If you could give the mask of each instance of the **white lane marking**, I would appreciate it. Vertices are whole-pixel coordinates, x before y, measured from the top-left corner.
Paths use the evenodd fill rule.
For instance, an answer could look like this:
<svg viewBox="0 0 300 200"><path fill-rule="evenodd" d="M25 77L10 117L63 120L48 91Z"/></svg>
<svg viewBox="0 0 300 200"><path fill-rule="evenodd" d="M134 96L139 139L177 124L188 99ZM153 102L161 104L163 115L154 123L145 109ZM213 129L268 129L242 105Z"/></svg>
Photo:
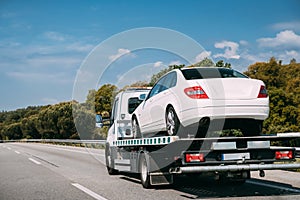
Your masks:
<svg viewBox="0 0 300 200"><path fill-rule="evenodd" d="M72 183L73 186L84 192L90 196L98 200L107 200L107 199L94 192L83 186L77 183Z"/></svg>
<svg viewBox="0 0 300 200"><path fill-rule="evenodd" d="M275 185L270 184L266 183L259 182L251 180L247 180L247 184L248 183L261 186L268 187L272 188L277 189L283 190L291 192L300 193L300 190L286 187Z"/></svg>
<svg viewBox="0 0 300 200"><path fill-rule="evenodd" d="M15 151L15 153L20 154L20 152L19 151Z"/></svg>
<svg viewBox="0 0 300 200"><path fill-rule="evenodd" d="M29 160L38 165L42 165L41 164L40 162L33 159L32 158L28 158Z"/></svg>
<svg viewBox="0 0 300 200"><path fill-rule="evenodd" d="M11 148L9 147L6 148L9 150L11 150Z"/></svg>

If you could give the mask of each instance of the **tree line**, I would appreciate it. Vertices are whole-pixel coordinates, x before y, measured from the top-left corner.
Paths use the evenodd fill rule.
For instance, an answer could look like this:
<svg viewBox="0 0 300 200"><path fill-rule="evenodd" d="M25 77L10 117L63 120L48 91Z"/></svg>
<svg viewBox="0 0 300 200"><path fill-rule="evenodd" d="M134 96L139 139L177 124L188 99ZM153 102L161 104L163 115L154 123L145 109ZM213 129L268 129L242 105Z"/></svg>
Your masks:
<svg viewBox="0 0 300 200"><path fill-rule="evenodd" d="M95 129L95 113L110 113L113 99L116 94L127 87L120 89L111 84L105 84L97 90L90 90L84 103L79 103L75 101L63 102L54 105L38 106L31 106L13 111L4 111L0 112L0 139L6 140L27 138L30 139L104 139L107 133L107 129ZM263 133L294 132L300 132L300 64L294 59L288 64L284 64L272 57L268 62L258 62L250 65L244 73L251 78L259 79L264 81L267 87L270 98L270 117L264 122ZM149 82L138 82L130 86L153 86L160 77L172 69L184 67L184 65L172 65L156 74L154 74ZM214 66L231 68L230 63L225 63L221 60L214 64L210 59L206 58L200 62L188 67ZM83 135L79 133L86 133Z"/></svg>

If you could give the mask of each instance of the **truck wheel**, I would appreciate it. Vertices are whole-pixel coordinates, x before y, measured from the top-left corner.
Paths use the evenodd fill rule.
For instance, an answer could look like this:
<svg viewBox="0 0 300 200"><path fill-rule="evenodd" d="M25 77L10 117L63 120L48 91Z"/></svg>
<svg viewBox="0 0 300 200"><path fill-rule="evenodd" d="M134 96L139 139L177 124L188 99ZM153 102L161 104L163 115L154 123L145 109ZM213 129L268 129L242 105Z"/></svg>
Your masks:
<svg viewBox="0 0 300 200"><path fill-rule="evenodd" d="M136 118L133 118L132 123L132 130L133 138L141 138L141 133L140 128L138 122Z"/></svg>
<svg viewBox="0 0 300 200"><path fill-rule="evenodd" d="M144 188L150 188L151 186L150 180L149 167L147 163L147 161L144 153L143 152L140 156L140 162L139 166L140 176L141 182Z"/></svg>
<svg viewBox="0 0 300 200"><path fill-rule="evenodd" d="M118 174L118 171L113 168L114 166L114 162L112 157L111 156L111 151L109 146L108 144L105 150L106 165L107 169L109 175L114 175Z"/></svg>
<svg viewBox="0 0 300 200"><path fill-rule="evenodd" d="M179 129L180 125L180 123L175 111L173 107L169 107L166 114L166 125L167 133L169 136L176 135Z"/></svg>

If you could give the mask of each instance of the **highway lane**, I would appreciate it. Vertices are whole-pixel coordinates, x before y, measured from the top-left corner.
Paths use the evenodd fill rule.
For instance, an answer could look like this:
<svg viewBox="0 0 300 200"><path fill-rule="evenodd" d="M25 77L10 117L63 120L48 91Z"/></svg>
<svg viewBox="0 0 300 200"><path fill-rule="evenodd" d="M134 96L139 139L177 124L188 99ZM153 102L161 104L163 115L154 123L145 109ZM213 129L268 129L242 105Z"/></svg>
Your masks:
<svg viewBox="0 0 300 200"><path fill-rule="evenodd" d="M253 172L253 178L242 185L234 185L226 183L216 183L212 177L206 177L202 176L189 178L185 177L178 177L176 185L170 186L166 186L148 190L143 189L138 178L134 175L124 174L113 176L109 176L106 172L106 168L104 164L104 151L99 149L92 149L44 144L30 143L4 143L0 145L0 199L103 199L108 199L110 200L119 199L195 199L199 198L214 199L300 199L300 173L296 173L278 170L266 172L266 177L262 179L258 177L258 172Z"/></svg>

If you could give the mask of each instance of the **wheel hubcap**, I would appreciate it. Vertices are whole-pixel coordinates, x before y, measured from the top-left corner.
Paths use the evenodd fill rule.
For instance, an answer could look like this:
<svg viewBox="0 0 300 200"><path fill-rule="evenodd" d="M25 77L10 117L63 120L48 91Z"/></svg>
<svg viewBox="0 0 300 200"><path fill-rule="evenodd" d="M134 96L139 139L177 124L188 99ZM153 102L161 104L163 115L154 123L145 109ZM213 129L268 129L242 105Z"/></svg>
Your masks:
<svg viewBox="0 0 300 200"><path fill-rule="evenodd" d="M174 113L173 111L169 111L167 115L167 129L168 135L173 135L175 131L175 121L174 117L175 119Z"/></svg>

